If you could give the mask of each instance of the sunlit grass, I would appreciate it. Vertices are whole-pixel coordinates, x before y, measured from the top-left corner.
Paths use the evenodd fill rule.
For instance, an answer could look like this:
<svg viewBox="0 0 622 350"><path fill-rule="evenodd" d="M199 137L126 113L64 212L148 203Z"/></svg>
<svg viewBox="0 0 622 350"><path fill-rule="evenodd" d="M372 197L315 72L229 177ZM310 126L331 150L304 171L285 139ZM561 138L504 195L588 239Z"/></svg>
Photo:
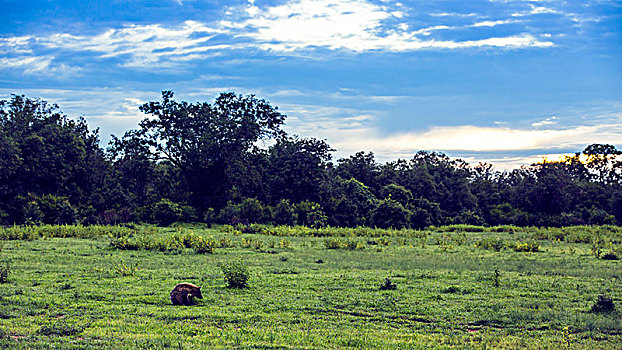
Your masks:
<svg viewBox="0 0 622 350"><path fill-rule="evenodd" d="M615 348L622 340L619 312L598 314L589 312L598 295L609 294L620 308L622 261L597 259L592 253L590 243L571 243L553 238L537 241L541 248L539 252L519 252L505 246L498 251L475 245L483 239L500 240L505 244L534 238L534 229L517 232L471 232L454 239L458 233L431 232L423 239L412 233L343 237L339 239L357 241L355 248L327 249L324 237L301 235L282 236L235 233L227 229L139 227L130 233L132 239L161 239L191 232L195 235L230 240L226 247L216 247L212 254L200 254L190 247L167 251L118 249L110 244L117 234L95 234L90 238L53 238L41 236L31 240L6 240L0 253L0 264L9 263L12 271L8 282L0 285L0 345L10 348L184 348L315 349L372 348L393 349L458 348L565 348L564 327L568 327L572 348ZM202 286L204 298L194 307L172 307L168 295L178 282L190 282ZM251 274L247 289L228 289L218 265L238 259L244 262ZM387 277L398 286L396 290L383 291L379 288ZM261 246L243 243L262 241ZM494 287L496 269L499 286ZM122 266L134 269L125 274Z"/></svg>

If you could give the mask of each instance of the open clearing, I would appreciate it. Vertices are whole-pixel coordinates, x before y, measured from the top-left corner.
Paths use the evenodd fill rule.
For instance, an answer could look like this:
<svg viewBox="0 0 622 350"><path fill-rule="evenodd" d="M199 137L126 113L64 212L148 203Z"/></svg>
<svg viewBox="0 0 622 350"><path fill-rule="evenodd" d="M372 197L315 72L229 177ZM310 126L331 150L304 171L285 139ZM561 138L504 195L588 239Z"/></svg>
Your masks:
<svg viewBox="0 0 622 350"><path fill-rule="evenodd" d="M354 349L503 348L622 349L621 261L596 258L593 243L572 243L564 236L533 241L534 233L529 230L514 232L454 232L384 231L374 235L372 230L350 231L351 236L315 237L306 235L282 236L242 233L229 227L204 228L196 227L170 228L138 227L127 235L129 242L169 242L152 249L123 250L110 244L123 235L115 232L85 238L61 237L43 234L30 240L1 240L0 266L11 269L7 283L0 284L0 347L14 349L135 348ZM179 281L201 285L204 298L192 307L172 306L168 294ZM252 273L247 289L228 289L219 265L240 259ZM198 254L193 248L175 247L170 238L182 235L212 237L216 245L212 254ZM611 296L618 311L606 313L589 312L599 295ZM538 243L538 252L517 251L517 242ZM609 249L619 249L621 237L616 231L609 236ZM398 287L394 290L379 290L386 278Z"/></svg>

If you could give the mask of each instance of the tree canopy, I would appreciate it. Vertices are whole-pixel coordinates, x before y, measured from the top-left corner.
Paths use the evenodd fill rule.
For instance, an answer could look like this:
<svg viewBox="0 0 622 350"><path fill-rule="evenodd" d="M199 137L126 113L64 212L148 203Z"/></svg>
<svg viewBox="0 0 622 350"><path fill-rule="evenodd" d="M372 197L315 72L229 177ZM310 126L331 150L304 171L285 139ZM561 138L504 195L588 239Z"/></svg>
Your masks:
<svg viewBox="0 0 622 350"><path fill-rule="evenodd" d="M112 139L105 150L100 144L97 130L91 131L84 119L72 119L44 101L14 95L10 100L0 101L0 223L5 225L43 223L111 223L142 221L169 224L175 221L197 221L209 223L253 223L396 227L423 228L430 225L458 223L493 225L505 224L551 226L622 223L622 153L610 144L588 144L584 150L558 161L543 161L511 171L496 171L491 164L481 163L473 166L438 152L418 151L408 159L400 159L382 164L377 162L373 153L360 152L332 163L332 147L324 140L287 135L282 128L287 117L263 99L223 92L212 102L176 102L172 91L164 91L161 100L144 104L139 109L147 115L136 128Z"/></svg>

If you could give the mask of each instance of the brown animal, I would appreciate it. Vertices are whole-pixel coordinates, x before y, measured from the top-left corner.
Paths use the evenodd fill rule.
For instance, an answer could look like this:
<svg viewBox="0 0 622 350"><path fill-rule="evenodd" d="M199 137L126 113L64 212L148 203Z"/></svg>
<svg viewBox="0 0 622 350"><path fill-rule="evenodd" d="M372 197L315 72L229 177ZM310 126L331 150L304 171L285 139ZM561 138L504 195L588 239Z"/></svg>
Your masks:
<svg viewBox="0 0 622 350"><path fill-rule="evenodd" d="M197 286L190 283L181 283L176 285L170 294L170 298L173 305L180 305L189 306L194 304L193 298L195 297L201 299L203 298L201 293L200 286Z"/></svg>

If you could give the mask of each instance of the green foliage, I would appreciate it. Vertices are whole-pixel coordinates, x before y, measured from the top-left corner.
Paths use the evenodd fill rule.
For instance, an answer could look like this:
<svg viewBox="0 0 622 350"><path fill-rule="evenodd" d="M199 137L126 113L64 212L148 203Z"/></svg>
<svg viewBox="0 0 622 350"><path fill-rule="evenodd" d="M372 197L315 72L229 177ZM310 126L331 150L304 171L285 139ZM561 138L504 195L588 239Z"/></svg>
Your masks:
<svg viewBox="0 0 622 350"><path fill-rule="evenodd" d="M483 238L477 241L476 240L475 246L484 249L490 250L501 251L505 246L504 240L503 239L493 238Z"/></svg>
<svg viewBox="0 0 622 350"><path fill-rule="evenodd" d="M411 212L403 207L403 205L396 201L391 199L386 199L379 202L377 206L373 210L371 214L371 221L372 225L382 228L401 228L408 227L409 223L409 219Z"/></svg>
<svg viewBox="0 0 622 350"><path fill-rule="evenodd" d="M452 252L444 252L435 245L422 247L413 243L420 237L457 236L461 233L359 228L306 228L265 226L268 235L239 233L235 227L206 228L202 226L169 228L137 225L124 231L131 241L154 241L175 236L174 244L183 247L180 255L163 254L156 250L126 251L109 248L102 237L119 238L113 234L79 239L73 237L5 242L1 262L9 261L13 272L8 284L0 284L0 348L89 348L112 349L149 348L318 348L406 349L411 348L527 348L531 345L555 349L567 346L566 334L576 350L617 348L622 339L617 295L621 292L618 262L598 260L589 255L591 243L556 240L555 235L536 241L546 249L538 254L515 253L509 249L502 254L474 248L473 244L483 239L528 240L541 229L527 227L510 234L506 232L483 232L463 233L469 244L453 245ZM181 309L170 307L169 294L173 285L184 281L203 285L207 301L202 307ZM252 273L250 288L245 290L226 290L219 265L240 259ZM209 256L196 254L190 247L196 236L231 239L236 245ZM336 250L324 248L323 241L334 237L341 241L376 242L373 249ZM613 312L589 312L598 295L606 291L616 305ZM241 238L273 242L278 254L240 247ZM587 228L612 239L603 243L603 253L621 244L612 228ZM140 264L134 275L121 276L114 269L121 260L129 267ZM396 290L378 290L387 277ZM291 248L279 248L279 240L291 241ZM59 236L72 231L61 227L57 232ZM284 234L279 237L271 235L272 230Z"/></svg>
<svg viewBox="0 0 622 350"><path fill-rule="evenodd" d="M382 290L395 290L397 289L397 285L394 283L387 277L381 285L379 289Z"/></svg>
<svg viewBox="0 0 622 350"><path fill-rule="evenodd" d="M296 215L297 215L299 224L313 228L320 228L326 226L327 222L327 217L322 208L318 203L310 202L312 201L306 200L295 205Z"/></svg>
<svg viewBox="0 0 622 350"><path fill-rule="evenodd" d="M281 199L276 206L274 210L273 216L273 220L274 224L279 225L287 225L291 226L296 224L297 218L294 206L290 202L290 201L285 199Z"/></svg>
<svg viewBox="0 0 622 350"><path fill-rule="evenodd" d="M254 97L223 93L212 103L175 102L172 91L164 91L161 101L145 103L140 109L148 115L135 130L128 130L123 137L114 137L106 150L102 149L97 132L91 132L83 119L74 120L62 114L57 107L40 100L17 96L0 103L0 225L81 224L115 224L139 221L168 225L176 221L233 224L270 223L291 226L298 224L320 229L328 225L344 227L416 228L453 224L488 227L497 224L516 233L512 227L564 227L588 225L612 225L622 222L622 153L612 145L596 144L587 146L584 151L555 162L545 161L507 172L495 171L490 164L471 165L438 152L418 151L411 158L380 164L375 161L373 153L360 152L330 164L332 148L325 141L286 135L281 128L286 118L267 102ZM556 232L559 237L596 242L589 228L584 234ZM267 150L255 146L259 139L275 139Z"/></svg>
<svg viewBox="0 0 622 350"><path fill-rule="evenodd" d="M402 204L402 206L406 207L412 202L413 198L412 192L404 187L396 184L388 184L390 185L383 186L381 190L381 194L382 198L386 199L390 199Z"/></svg>
<svg viewBox="0 0 622 350"><path fill-rule="evenodd" d="M11 274L11 269L9 264L5 262L4 266L0 266L0 283L2 283L3 284L8 282Z"/></svg>
<svg viewBox="0 0 622 350"><path fill-rule="evenodd" d="M453 225L441 226L434 229L438 232L484 232L485 228L482 226L475 225L461 224L455 224Z"/></svg>
<svg viewBox="0 0 622 350"><path fill-rule="evenodd" d="M40 327L37 333L42 335L49 336L56 336L60 337L75 336L81 334L85 329L87 325L80 324L73 322L68 321L64 319L61 319L54 322L49 322Z"/></svg>
<svg viewBox="0 0 622 350"><path fill-rule="evenodd" d="M615 311L615 306L613 301L612 298L606 295L598 295L596 302L594 304L591 309L591 312L596 313L609 313Z"/></svg>
<svg viewBox="0 0 622 350"><path fill-rule="evenodd" d="M508 246L512 249L517 252L536 252L540 251L540 245L534 240L531 240L527 241L516 241L508 244Z"/></svg>
<svg viewBox="0 0 622 350"><path fill-rule="evenodd" d="M342 239L334 237L324 239L324 244L327 249L344 249L348 250L363 249L366 247L363 244L354 239L350 238L346 239Z"/></svg>
<svg viewBox="0 0 622 350"><path fill-rule="evenodd" d="M159 225L164 226L168 226L177 221L181 220L183 217L183 212L182 207L178 204L173 202L168 199L164 198L154 204L151 213L152 219Z"/></svg>
<svg viewBox="0 0 622 350"><path fill-rule="evenodd" d="M136 273L138 269L138 263L130 264L127 263L123 260L122 260L113 266L113 273L118 276L135 276Z"/></svg>
<svg viewBox="0 0 622 350"><path fill-rule="evenodd" d="M337 249L341 248L342 244L341 240L338 238L327 238L325 239L324 240L324 244L327 249Z"/></svg>
<svg viewBox="0 0 622 350"><path fill-rule="evenodd" d="M224 280L229 288L246 288L249 279L251 275L249 270L245 263L241 260L235 260L220 264L220 267L224 276Z"/></svg>
<svg viewBox="0 0 622 350"><path fill-rule="evenodd" d="M264 209L260 201L255 198L245 198L241 203L239 209L240 221L247 224L250 223L259 223L264 221Z"/></svg>

